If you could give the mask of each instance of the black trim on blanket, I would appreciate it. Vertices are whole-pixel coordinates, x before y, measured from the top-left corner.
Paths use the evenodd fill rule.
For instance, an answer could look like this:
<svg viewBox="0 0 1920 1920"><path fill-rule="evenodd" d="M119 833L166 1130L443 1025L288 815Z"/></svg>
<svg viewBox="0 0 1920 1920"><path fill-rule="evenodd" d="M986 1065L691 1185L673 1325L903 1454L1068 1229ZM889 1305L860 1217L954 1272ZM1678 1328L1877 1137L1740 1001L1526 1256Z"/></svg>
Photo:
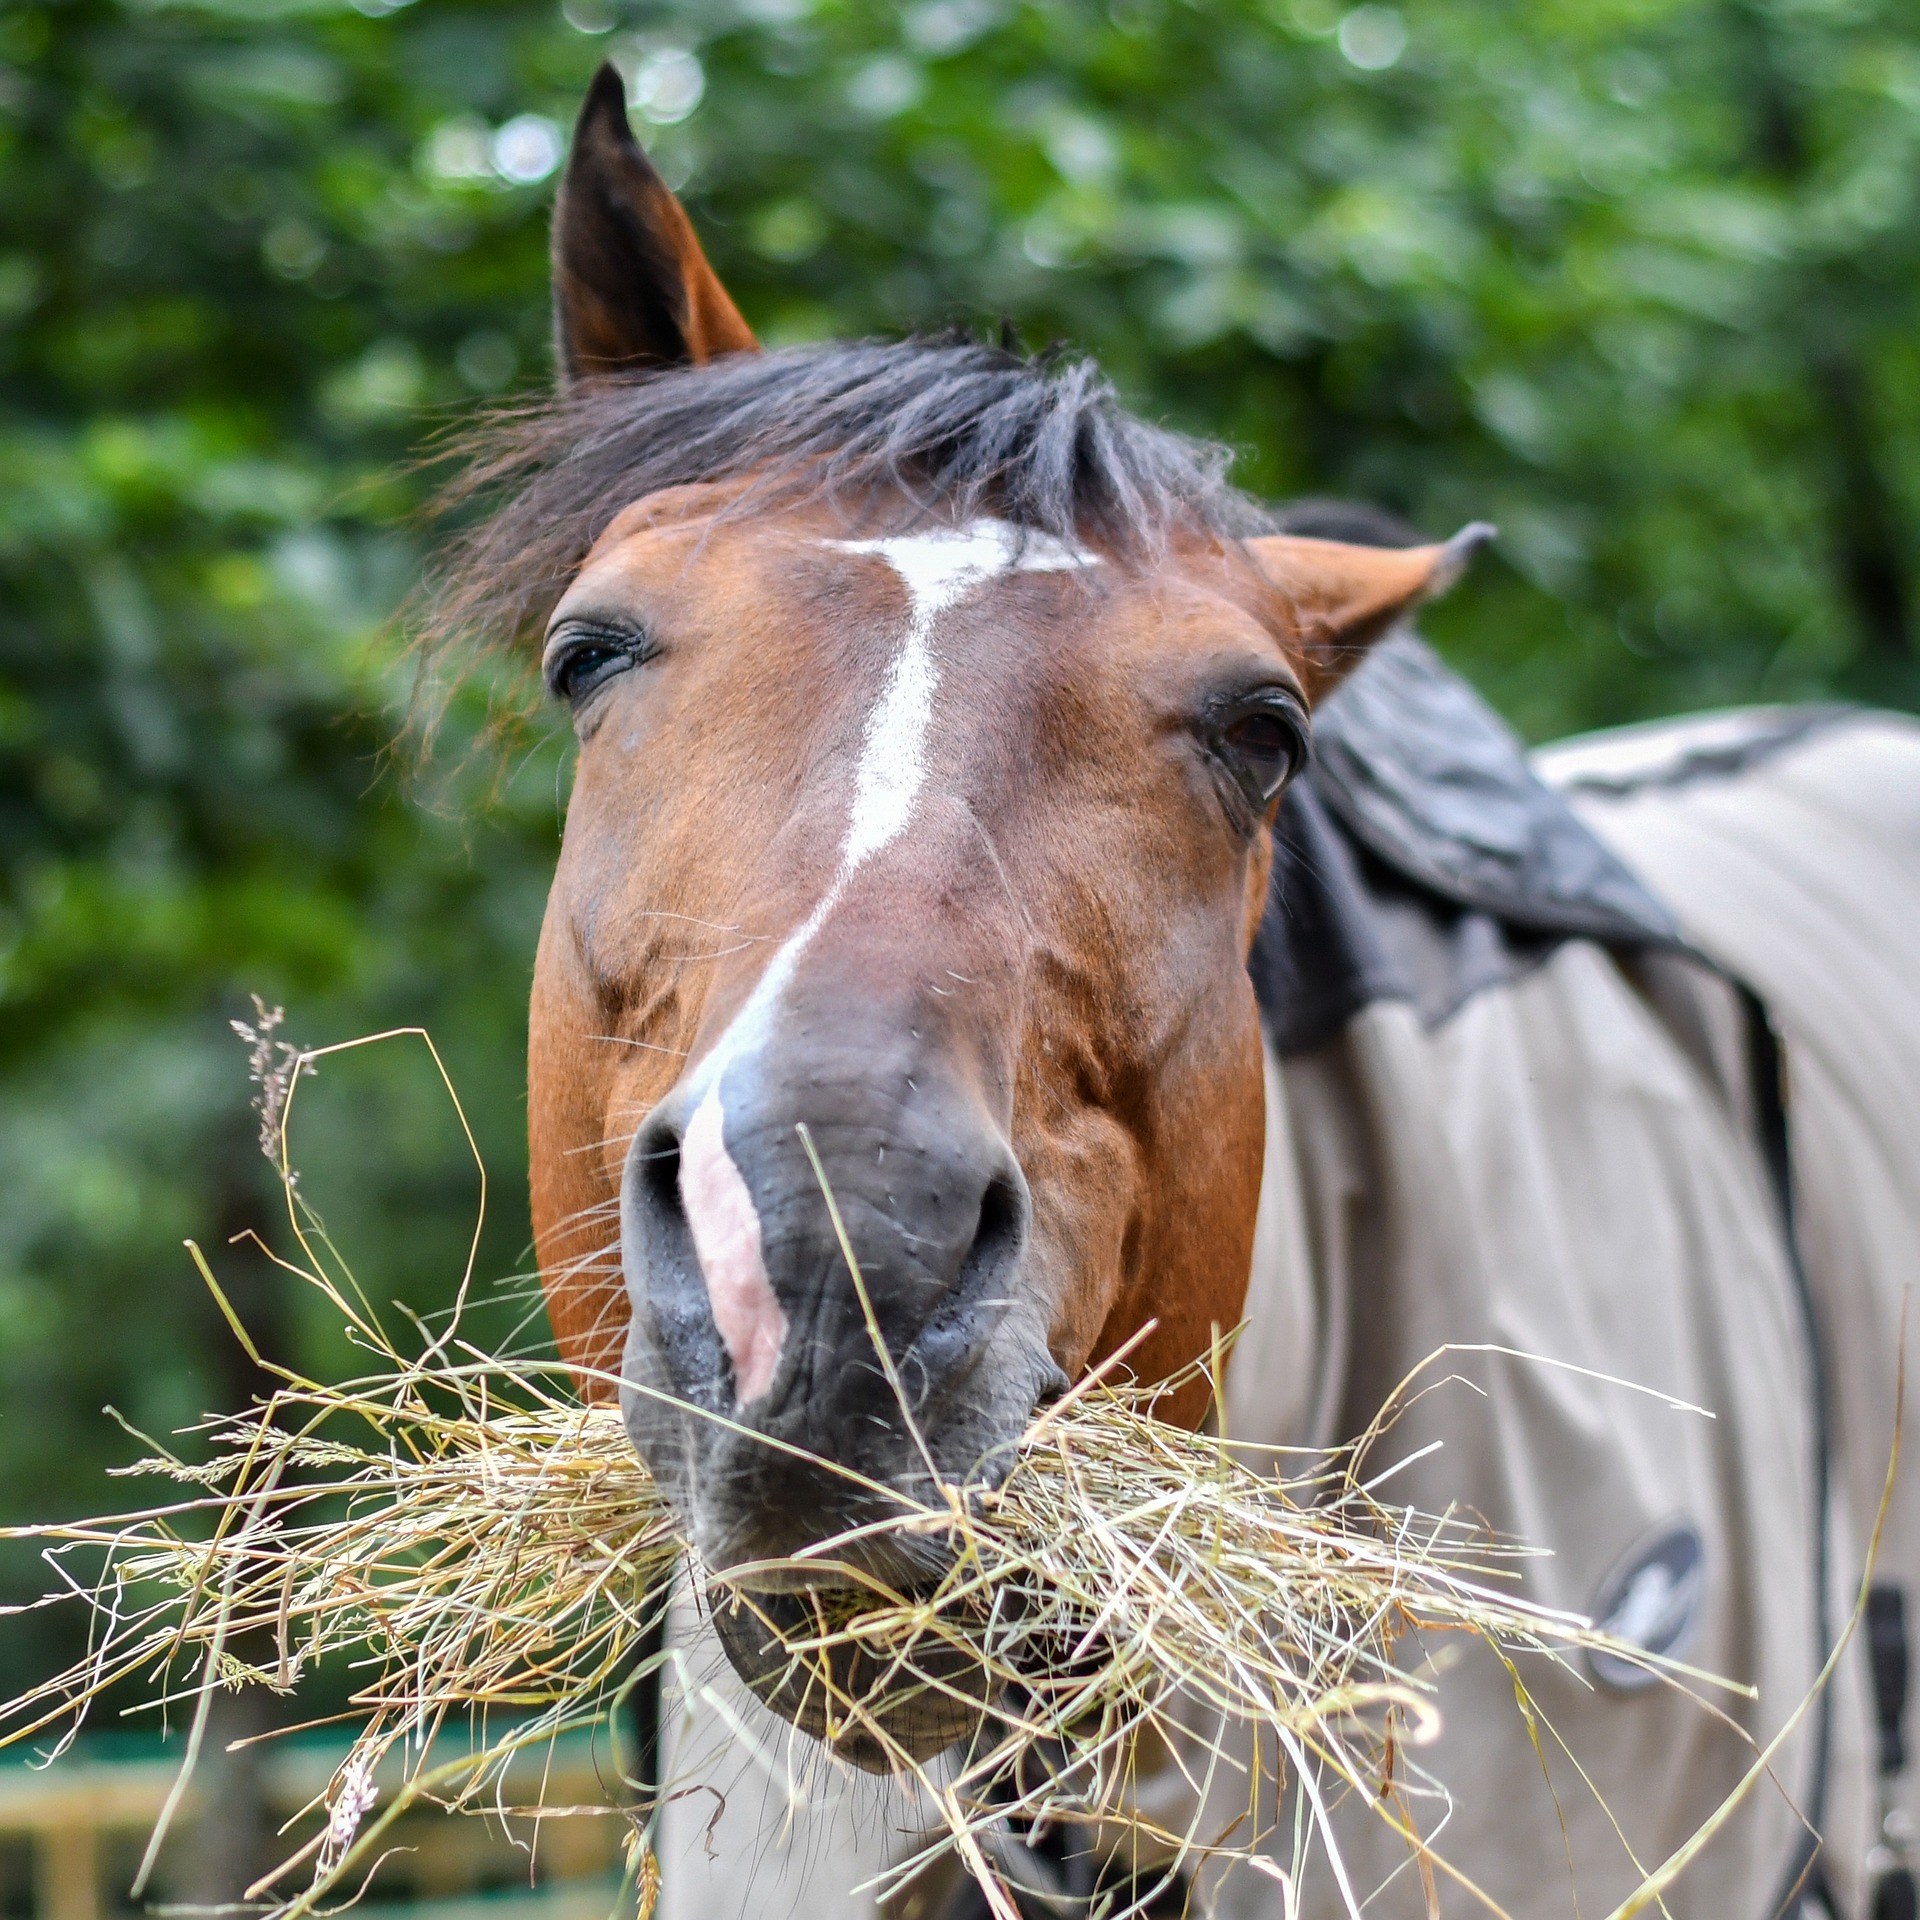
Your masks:
<svg viewBox="0 0 1920 1920"><path fill-rule="evenodd" d="M1860 715L1861 708L1843 703L1819 703L1790 707L1754 708L1701 717L1678 726L1664 722L1617 730L1599 738L1558 742L1544 753L1549 778L1557 791L1618 799L1651 790L1680 788L1705 780L1731 778L1751 770L1818 733Z"/></svg>
<svg viewBox="0 0 1920 1920"><path fill-rule="evenodd" d="M1878 1771L1882 1778L1892 1778L1906 1769L1907 1755L1904 1724L1911 1664L1904 1589L1897 1584L1875 1583L1868 1589L1866 1617L1869 1663L1878 1740Z"/></svg>
<svg viewBox="0 0 1920 1920"><path fill-rule="evenodd" d="M1879 1842L1873 1853L1883 1856L1884 1864L1869 1856L1869 1865L1879 1867L1870 1896L1871 1920L1915 1920L1920 1914L1920 1888L1911 1865L1909 1837L1895 1824L1896 1782L1908 1765L1905 1720L1911 1665L1905 1588L1897 1584L1875 1583L1868 1589L1866 1617L1869 1663L1878 1740L1878 1792Z"/></svg>
<svg viewBox="0 0 1920 1920"><path fill-rule="evenodd" d="M1831 1513L1831 1410L1825 1346L1812 1284L1803 1259L1797 1224L1788 1113L1788 1086L1785 1047L1761 998L1745 984L1736 980L1747 1028L1749 1076L1754 1093L1757 1134L1779 1218L1783 1243L1802 1321L1808 1359L1808 1389L1813 1428L1816 1501L1815 1590L1816 1653L1823 1668L1833 1647L1830 1547ZM1830 1916L1838 1913L1822 1859L1832 1747L1833 1686L1823 1687L1815 1704L1812 1780L1802 1812L1805 1820L1773 1911L1777 1920L1797 1912L1802 1902L1817 1898Z"/></svg>
<svg viewBox="0 0 1920 1920"><path fill-rule="evenodd" d="M610 1720L617 1779L613 1797L644 1820L649 1845L655 1840L666 1793L661 1771L663 1689L661 1671L666 1659L667 1613L660 1604L636 1636L628 1663L628 1677L617 1690ZM656 1604L664 1595L643 1596L642 1607Z"/></svg>

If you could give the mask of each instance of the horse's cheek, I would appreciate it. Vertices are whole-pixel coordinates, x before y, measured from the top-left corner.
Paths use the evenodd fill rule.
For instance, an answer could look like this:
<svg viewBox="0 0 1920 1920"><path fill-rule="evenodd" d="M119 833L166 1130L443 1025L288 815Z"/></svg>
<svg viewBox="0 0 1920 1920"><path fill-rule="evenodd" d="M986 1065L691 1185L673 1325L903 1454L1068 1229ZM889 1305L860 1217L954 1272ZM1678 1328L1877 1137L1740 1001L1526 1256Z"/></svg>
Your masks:
<svg viewBox="0 0 1920 1920"><path fill-rule="evenodd" d="M1033 1232L1027 1259L1027 1283L1045 1293L1049 1315L1049 1350L1068 1377L1077 1377L1102 1348L1104 1332L1127 1283L1127 1250L1137 1212L1137 1153L1131 1137L1113 1117L1091 1106L1054 1115L1045 1127L1032 1129L1016 1146L1034 1198Z"/></svg>
<svg viewBox="0 0 1920 1920"><path fill-rule="evenodd" d="M605 1109L603 1070L588 1037L595 1029L570 929L551 903L538 950L530 1007L528 1081L530 1195L537 1257L556 1338L568 1363L606 1374L616 1368L627 1315L618 1255L617 1187L609 1184L599 1156L578 1150L603 1136ZM587 1384L589 1398L608 1398L612 1385Z"/></svg>
<svg viewBox="0 0 1920 1920"><path fill-rule="evenodd" d="M1209 1357L1217 1343L1231 1336L1244 1310L1264 1159L1265 1115L1258 1019L1248 987L1240 1021L1224 1015L1211 1047L1164 1079L1151 1132L1158 1148L1142 1179L1138 1301L1126 1300L1100 1340L1104 1351L1151 1318L1159 1324L1138 1350L1140 1377L1164 1380ZM1211 1381L1198 1377L1158 1407L1162 1418L1195 1427L1207 1417L1214 1396ZM1223 1010L1235 1005L1232 988L1213 997Z"/></svg>

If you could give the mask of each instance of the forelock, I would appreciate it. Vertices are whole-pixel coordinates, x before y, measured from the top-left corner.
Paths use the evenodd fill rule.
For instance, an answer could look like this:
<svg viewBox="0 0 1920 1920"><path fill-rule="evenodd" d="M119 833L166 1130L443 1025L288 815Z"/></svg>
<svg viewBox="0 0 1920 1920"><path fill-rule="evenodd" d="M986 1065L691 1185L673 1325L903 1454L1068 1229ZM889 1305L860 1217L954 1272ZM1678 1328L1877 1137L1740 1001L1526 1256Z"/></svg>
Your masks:
<svg viewBox="0 0 1920 1920"><path fill-rule="evenodd" d="M970 340L949 337L786 349L628 377L534 405L501 410L442 450L461 465L441 504L455 513L488 509L454 544L428 591L422 643L431 651L457 642L507 644L544 619L599 535L625 506L671 486L746 480L733 512L824 497L908 526L916 520L963 521L987 513L1067 542L1091 544L1115 557L1151 563L1181 531L1234 539L1268 529L1268 514L1228 482L1229 450L1172 432L1128 413L1095 363L1085 358L1024 357Z"/></svg>

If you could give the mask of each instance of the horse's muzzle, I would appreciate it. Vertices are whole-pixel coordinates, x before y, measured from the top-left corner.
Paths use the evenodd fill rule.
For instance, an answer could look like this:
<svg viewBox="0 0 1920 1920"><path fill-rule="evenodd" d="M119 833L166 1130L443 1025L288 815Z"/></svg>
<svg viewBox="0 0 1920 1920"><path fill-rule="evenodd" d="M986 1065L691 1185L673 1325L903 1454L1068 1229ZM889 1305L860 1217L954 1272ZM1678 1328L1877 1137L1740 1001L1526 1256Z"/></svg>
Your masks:
<svg viewBox="0 0 1920 1920"><path fill-rule="evenodd" d="M1031 1210L1026 1184L1004 1136L963 1079L908 1030L873 1023L838 1047L798 1043L743 1054L670 1093L637 1133L622 1186L623 1259L631 1309L622 1401L630 1435L710 1567L759 1592L849 1585L849 1574L907 1591L936 1575L947 1551L934 1536L884 1526L924 1500L946 1507L934 1483L994 1484L1037 1402L1064 1384L1047 1348L1048 1311L1021 1275Z"/></svg>

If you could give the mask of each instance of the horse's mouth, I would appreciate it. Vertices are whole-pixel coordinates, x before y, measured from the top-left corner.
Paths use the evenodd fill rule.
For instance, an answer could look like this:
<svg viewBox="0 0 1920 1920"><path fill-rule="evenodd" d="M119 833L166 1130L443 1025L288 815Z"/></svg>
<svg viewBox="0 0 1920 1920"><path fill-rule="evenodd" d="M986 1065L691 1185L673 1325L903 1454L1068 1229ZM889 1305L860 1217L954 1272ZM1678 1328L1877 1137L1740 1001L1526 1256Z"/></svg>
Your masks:
<svg viewBox="0 0 1920 1920"><path fill-rule="evenodd" d="M707 1564L723 1587L754 1596L827 1593L863 1596L869 1608L895 1597L912 1598L930 1592L953 1558L944 1538L896 1538L886 1534L877 1539L831 1541L817 1550L802 1550L788 1557L763 1559L707 1558Z"/></svg>
<svg viewBox="0 0 1920 1920"><path fill-rule="evenodd" d="M867 1588L815 1587L799 1590L718 1593L710 1615L721 1645L739 1677L763 1704L841 1758L871 1773L894 1773L904 1761L925 1762L974 1733L987 1717L997 1684L989 1667L957 1638L923 1633L908 1659L870 1649L842 1633L863 1614L889 1603Z"/></svg>
<svg viewBox="0 0 1920 1920"><path fill-rule="evenodd" d="M719 1571L708 1591L711 1620L729 1661L748 1689L770 1709L853 1764L878 1774L896 1770L903 1758L923 1762L975 1731L993 1690L986 1666L949 1637L926 1633L904 1661L890 1635L885 1654L860 1639L858 1621L932 1598L952 1564L954 1549L944 1530L883 1524L858 1529L786 1558L740 1561Z"/></svg>

